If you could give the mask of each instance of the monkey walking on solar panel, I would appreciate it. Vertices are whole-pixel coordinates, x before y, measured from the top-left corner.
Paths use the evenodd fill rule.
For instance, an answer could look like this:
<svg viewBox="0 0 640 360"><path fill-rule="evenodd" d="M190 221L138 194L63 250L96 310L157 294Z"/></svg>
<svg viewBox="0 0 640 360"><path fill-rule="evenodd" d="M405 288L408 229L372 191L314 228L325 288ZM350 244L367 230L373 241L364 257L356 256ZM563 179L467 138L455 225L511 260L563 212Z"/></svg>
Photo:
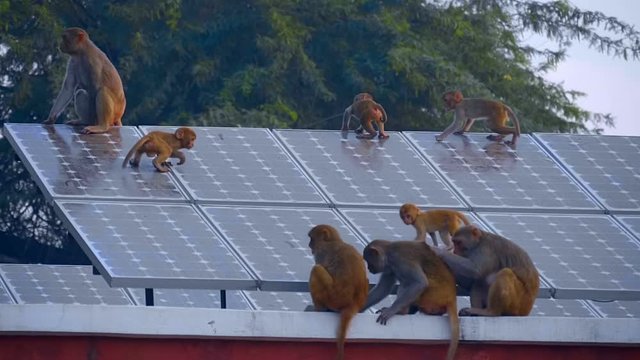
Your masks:
<svg viewBox="0 0 640 360"><path fill-rule="evenodd" d="M460 91L452 91L444 93L442 98L445 104L446 111L454 110L454 120L442 133L436 136L436 141L443 141L446 137L452 133L460 134L469 131L475 120L485 120L488 128L500 135L490 135L486 138L492 141L501 141L505 135L512 134L512 140L504 143L515 145L521 133L519 121L512 109L498 101L476 98L464 98ZM510 117L515 127L509 127L505 125Z"/></svg>
<svg viewBox="0 0 640 360"><path fill-rule="evenodd" d="M182 127L177 129L174 133L159 131L152 131L136 142L127 154L123 160L122 167L126 167L127 163L134 167L138 167L143 153L150 157L156 155L152 162L155 168L161 172L167 172L171 163L167 161L169 157L179 159L178 165L182 165L186 160L184 153L178 150L183 148L190 149L193 147L196 139L196 133L190 128L186 127ZM129 160L135 153L134 159Z"/></svg>
<svg viewBox="0 0 640 360"><path fill-rule="evenodd" d="M457 231L460 224L469 225L470 223L464 214L453 210L445 209L434 209L422 212L415 204L407 203L401 206L399 212L402 221L407 225L412 225L416 230L416 236L415 240L420 241L426 241L426 235L429 234L436 248L438 244L435 232L439 232L441 238L448 250L453 251L453 245L449 237Z"/></svg>
<svg viewBox="0 0 640 360"><path fill-rule="evenodd" d="M360 93L355 96L352 104L344 110L341 132L348 133L350 120L352 116L357 118L360 122L359 126L355 131L358 139L373 139L378 133L378 138L385 139L390 136L384 132L384 125L387 121L387 115L383 107L373 100L373 96L367 93ZM376 123L379 133L372 126L373 120ZM367 135L362 134L366 129Z"/></svg>
<svg viewBox="0 0 640 360"><path fill-rule="evenodd" d="M314 306L311 308L317 311L332 311L340 313L340 321L337 334L337 344L338 350L337 359L341 360L344 356L344 346L347 330L352 319L364 305L367 298L368 288L368 281L364 261L360 253L351 245L344 242L336 229L329 225L322 224L314 227L307 233L310 239L309 245L315 260L315 264L310 272L309 287Z"/></svg>

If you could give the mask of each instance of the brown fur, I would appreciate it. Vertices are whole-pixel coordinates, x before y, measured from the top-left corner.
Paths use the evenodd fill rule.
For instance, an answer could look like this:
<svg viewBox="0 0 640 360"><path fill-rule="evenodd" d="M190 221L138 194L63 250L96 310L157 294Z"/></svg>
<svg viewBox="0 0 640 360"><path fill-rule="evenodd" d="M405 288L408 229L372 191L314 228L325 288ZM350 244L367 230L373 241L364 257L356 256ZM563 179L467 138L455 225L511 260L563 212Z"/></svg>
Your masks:
<svg viewBox="0 0 640 360"><path fill-rule="evenodd" d="M88 125L82 131L86 133L104 133L112 126L122 126L121 119L125 111L126 101L122 84L119 74L105 54L90 40L87 32L79 28L68 28L63 32L61 42L59 47L61 52L70 55L65 76L62 87L53 105L45 124L53 124L69 102L73 100L78 119L66 122L72 125Z"/></svg>
<svg viewBox="0 0 640 360"><path fill-rule="evenodd" d="M368 287L368 281L363 259L359 252L352 246L342 240L337 230L329 225L322 224L314 227L309 231L309 246L314 256L316 263L311 270L309 284L311 296L316 311L332 311L340 313L340 322L337 333L337 344L338 350L337 359L344 359L344 346L347 330L352 319L364 305L367 297Z"/></svg>
<svg viewBox="0 0 640 360"><path fill-rule="evenodd" d="M379 130L378 138L386 138L390 137L384 132L384 124L387 120L387 115L383 107L374 101L372 96L367 93L359 93L354 98L353 104L346 108L343 116L342 129L343 132L348 132L350 119L353 115L360 120L361 124L355 131L358 138L372 139L377 133L372 125L372 121L375 122ZM368 135L362 135L363 130L367 131Z"/></svg>
<svg viewBox="0 0 640 360"><path fill-rule="evenodd" d="M464 214L453 210L443 209L434 209L422 212L415 204L407 203L401 206L399 212L402 221L407 225L413 225L416 230L416 236L415 240L420 241L426 241L426 233L430 235L435 246L438 246L438 244L435 232L439 232L441 238L449 250L453 250L453 245L449 237L454 234L458 229L461 223L468 226L470 223Z"/></svg>
<svg viewBox="0 0 640 360"><path fill-rule="evenodd" d="M161 131L155 131L151 132L136 142L127 154L123 160L122 167L126 167L128 161L133 168L138 166L143 153L150 157L155 155L153 162L154 167L161 172L166 172L169 170L167 166L172 164L166 160L171 157L180 159L177 165L182 165L186 160L185 156L179 149L185 148L190 149L193 147L196 139L196 133L190 128L186 127L182 127L177 129L174 133L170 133ZM135 152L134 159L129 160Z"/></svg>
<svg viewBox="0 0 640 360"><path fill-rule="evenodd" d="M488 128L492 131L498 133L498 136L490 135L486 138L493 141L501 141L505 135L512 134L512 141L507 143L515 145L518 139L521 134L519 121L512 109L499 101L475 98L471 98L465 99L460 91L455 90L443 94L443 99L446 111L455 111L454 120L440 135L436 136L437 141L442 141L449 135L455 131L459 134L469 131L475 120L485 120ZM516 127L510 127L506 126L507 122L510 117Z"/></svg>
<svg viewBox="0 0 640 360"><path fill-rule="evenodd" d="M465 226L458 230L453 237L454 253L443 255L444 259L454 272L458 271L469 265L476 275L470 289L471 308L462 309L459 315L471 315L498 316L502 315L525 316L530 313L538 293L539 285L539 274L528 254L521 247L509 240L498 235L483 231L474 226ZM469 261L448 261L447 257L455 260L456 255Z"/></svg>
<svg viewBox="0 0 640 360"><path fill-rule="evenodd" d="M421 311L430 315L440 315L448 313L451 331L451 339L447 356L448 360L453 359L459 342L460 328L456 302L456 288L454 276L445 264L426 243L413 241L398 241L374 240L364 249L364 257L370 272L375 273L382 273L379 282L369 295L365 309L376 304L389 294L394 284L399 281L398 295L391 307L381 309L377 322L384 324L395 314L406 314L411 307L416 307Z"/></svg>

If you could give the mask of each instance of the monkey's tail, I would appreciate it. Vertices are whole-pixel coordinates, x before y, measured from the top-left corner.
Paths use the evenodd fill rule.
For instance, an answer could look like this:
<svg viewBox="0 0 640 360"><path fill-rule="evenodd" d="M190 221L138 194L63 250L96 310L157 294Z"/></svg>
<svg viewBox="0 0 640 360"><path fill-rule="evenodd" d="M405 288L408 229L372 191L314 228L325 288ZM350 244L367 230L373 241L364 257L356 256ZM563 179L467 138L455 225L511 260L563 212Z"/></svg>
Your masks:
<svg viewBox="0 0 640 360"><path fill-rule="evenodd" d="M149 141L149 136L145 136L139 140L135 144L129 151L125 157L123 161L122 166L123 168L126 167L128 162L134 153L139 149L148 141Z"/></svg>
<svg viewBox="0 0 640 360"><path fill-rule="evenodd" d="M509 116L512 120L514 124L517 134L520 135L521 133L520 127L520 123L514 111L509 107L505 105L505 109L506 109Z"/></svg>
<svg viewBox="0 0 640 360"><path fill-rule="evenodd" d="M340 323L338 328L337 339L337 344L338 352L336 358L338 360L344 360L344 346L347 332L350 325L352 318L357 314L359 309L355 308L345 308L340 313Z"/></svg>
<svg viewBox="0 0 640 360"><path fill-rule="evenodd" d="M455 297L452 305L447 306L447 311L449 318L451 330L451 337L446 359L449 360L453 360L458 346L460 334L460 325L459 320L456 303Z"/></svg>

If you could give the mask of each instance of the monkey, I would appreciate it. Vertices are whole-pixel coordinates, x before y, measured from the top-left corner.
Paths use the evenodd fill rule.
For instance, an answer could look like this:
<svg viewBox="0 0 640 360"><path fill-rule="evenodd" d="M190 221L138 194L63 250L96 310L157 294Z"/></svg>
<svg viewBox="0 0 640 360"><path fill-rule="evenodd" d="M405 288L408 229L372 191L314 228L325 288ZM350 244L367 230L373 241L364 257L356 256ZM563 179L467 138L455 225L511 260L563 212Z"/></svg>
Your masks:
<svg viewBox="0 0 640 360"><path fill-rule="evenodd" d="M453 250L453 245L449 237L456 232L459 227L459 221L466 225L471 224L464 214L453 210L441 209L435 209L422 212L415 204L406 203L401 206L399 211L400 217L406 225L413 225L416 230L416 241L426 241L426 235L428 232L436 248L438 244L435 232L438 231L443 242L447 246L447 250Z"/></svg>
<svg viewBox="0 0 640 360"><path fill-rule="evenodd" d="M355 96L352 104L344 110L341 132L348 133L350 120L352 116L353 116L360 120L361 124L355 131L358 139L373 139L377 133L370 122L375 121L379 131L378 138L385 139L389 137L389 135L385 133L384 125L387 121L387 116L386 112L382 106L373 100L372 94L364 93L360 93ZM368 134L363 136L364 129Z"/></svg>
<svg viewBox="0 0 640 360"><path fill-rule="evenodd" d="M503 103L498 101L476 98L470 98L464 99L463 94L457 90L444 93L442 99L445 104L445 111L454 111L454 121L441 133L435 137L438 142L442 141L449 135L454 132L459 135L470 130L475 120L486 120L487 125L490 130L500 135L488 135L487 139L493 141L501 141L505 135L512 134L512 140L504 143L515 146L521 133L519 121L512 109ZM510 117L516 127L507 127L506 122Z"/></svg>
<svg viewBox="0 0 640 360"><path fill-rule="evenodd" d="M397 314L413 313L418 310L430 315L440 315L448 313L451 331L451 338L447 356L448 360L453 359L458 345L460 330L456 301L456 288L454 275L426 242L374 240L365 247L363 255L370 272L374 274L382 273L379 282L369 293L364 310L378 303L391 292L394 285L398 282L397 297L391 306L380 309L376 322L385 325L391 317Z"/></svg>
<svg viewBox="0 0 640 360"><path fill-rule="evenodd" d="M112 126L122 126L121 119L125 111L126 101L121 79L117 71L106 55L91 41L87 32L80 28L67 28L63 32L59 46L60 51L70 56L62 86L44 124L53 124L69 103L73 100L77 119L65 122L71 125L91 125L84 128L82 133L104 133Z"/></svg>
<svg viewBox="0 0 640 360"><path fill-rule="evenodd" d="M459 285L469 291L471 307L461 309L459 316L525 316L529 314L532 308L539 289L539 274L533 262L526 251L513 242L499 235L484 231L473 225L468 225L460 228L453 236L454 252L452 253L435 248L436 253L440 256L453 272Z"/></svg>
<svg viewBox="0 0 640 360"><path fill-rule="evenodd" d="M140 160L143 153L150 157L156 155L152 162L154 166L158 171L163 172L169 171L167 165L171 166L171 162L167 162L168 157L180 159L177 165L182 165L186 160L184 153L178 150L182 148L191 149L194 145L196 138L196 133L190 128L186 127L182 127L177 129L174 133L159 131L153 131L146 135L136 142L126 155L121 167L126 167L128 161L133 168L139 166ZM135 156L129 162L129 160L135 152Z"/></svg>
<svg viewBox="0 0 640 360"><path fill-rule="evenodd" d="M344 345L347 331L352 319L364 305L366 300L369 286L364 261L360 253L351 245L342 240L337 230L330 225L322 224L314 227L308 232L310 248L315 260L315 264L310 272L309 287L315 311L332 311L340 313L340 322L337 333L337 359L341 360L344 356Z"/></svg>

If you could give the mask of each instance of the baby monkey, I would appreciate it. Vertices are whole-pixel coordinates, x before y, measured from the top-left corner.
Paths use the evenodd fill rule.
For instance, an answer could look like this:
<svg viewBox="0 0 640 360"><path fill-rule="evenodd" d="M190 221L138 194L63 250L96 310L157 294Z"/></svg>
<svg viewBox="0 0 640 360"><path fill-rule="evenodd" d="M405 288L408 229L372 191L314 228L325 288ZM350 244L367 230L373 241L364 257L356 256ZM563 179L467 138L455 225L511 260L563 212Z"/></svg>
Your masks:
<svg viewBox="0 0 640 360"><path fill-rule="evenodd" d="M465 225L469 225L470 223L464 214L453 210L441 209L428 210L423 212L414 204L410 203L406 203L400 207L399 213L402 220L406 225L413 225L416 230L416 241L426 241L426 234L429 233L436 248L438 244L435 232L438 231L442 240L451 252L454 247L450 237L458 230L461 221Z"/></svg>
<svg viewBox="0 0 640 360"><path fill-rule="evenodd" d="M136 143L127 154L121 166L126 168L127 162L134 167L138 167L143 152L149 157L156 156L152 161L155 168L161 172L167 172L172 164L166 160L171 157L179 159L178 165L183 165L186 159L184 153L179 150L183 148L190 149L193 147L196 139L196 133L190 128L186 127L182 127L177 129L174 133L159 131L152 131L136 142ZM129 162L129 160L135 152L135 156Z"/></svg>
<svg viewBox="0 0 640 360"><path fill-rule="evenodd" d="M476 98L464 98L460 91L451 91L443 94L442 100L445 104L445 111L454 111L454 120L441 134L436 136L436 141L442 141L449 135L455 131L455 134L462 134L469 131L475 120L485 120L488 128L500 135L490 135L486 138L492 141L502 141L505 135L512 134L512 140L504 143L515 145L521 133L519 121L512 109L506 105L498 101ZM515 127L508 127L506 124L510 117Z"/></svg>
<svg viewBox="0 0 640 360"><path fill-rule="evenodd" d="M352 104L344 110L341 132L348 133L350 120L352 116L356 118L360 121L360 125L355 131L358 139L373 139L378 133L378 138L385 139L390 136L384 132L384 125L387 121L387 116L386 112L382 106L373 100L373 96L368 93L360 93L355 96ZM379 132L377 133L371 123L375 122ZM362 134L366 130L367 134Z"/></svg>

